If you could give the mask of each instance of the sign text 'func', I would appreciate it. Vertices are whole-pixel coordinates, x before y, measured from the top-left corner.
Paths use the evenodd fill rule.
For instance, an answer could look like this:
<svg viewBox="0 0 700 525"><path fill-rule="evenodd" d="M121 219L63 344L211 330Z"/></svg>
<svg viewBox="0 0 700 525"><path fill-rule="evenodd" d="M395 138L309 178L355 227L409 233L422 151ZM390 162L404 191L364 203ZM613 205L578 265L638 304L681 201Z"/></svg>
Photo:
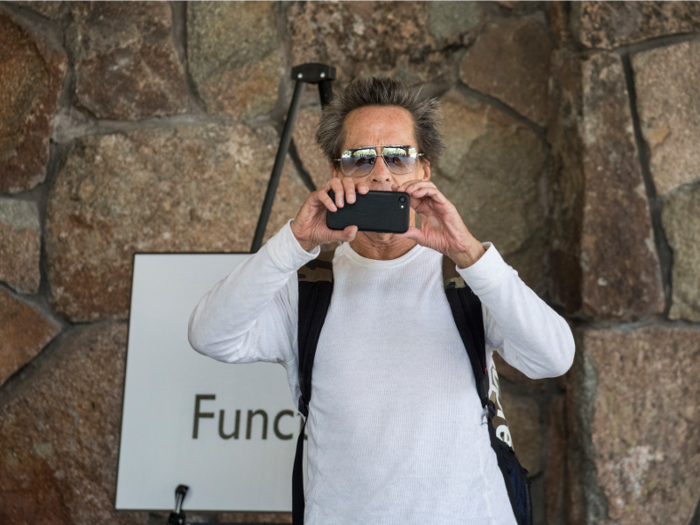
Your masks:
<svg viewBox="0 0 700 525"><path fill-rule="evenodd" d="M260 409L256 410L248 410L245 425L245 439L249 440L253 438L254 429L260 429L256 431L256 436L261 436L263 440L267 440L269 422L270 418L266 410ZM241 430L241 409L235 410L235 415L227 420L226 413L223 409L219 410L218 433L221 439L244 439ZM212 394L195 394L194 418L192 438L198 440L200 428L200 419L216 419L216 413L205 411L201 403L216 400L216 396ZM290 410L281 410L275 415L271 425L274 435L281 440L290 440L294 437L294 433L285 433L279 426L289 427L289 423L284 424L284 419L290 417L295 419L295 413ZM300 430L303 422L300 418Z"/></svg>

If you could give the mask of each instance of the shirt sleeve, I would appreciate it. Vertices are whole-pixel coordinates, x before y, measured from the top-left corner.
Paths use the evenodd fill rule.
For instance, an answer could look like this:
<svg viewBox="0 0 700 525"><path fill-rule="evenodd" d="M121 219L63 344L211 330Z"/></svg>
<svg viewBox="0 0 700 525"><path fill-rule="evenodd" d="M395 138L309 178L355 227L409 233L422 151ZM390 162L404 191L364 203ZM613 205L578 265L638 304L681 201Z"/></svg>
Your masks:
<svg viewBox="0 0 700 525"><path fill-rule="evenodd" d="M497 350L507 363L516 368L532 379L562 376L572 366L575 350L574 338L568 323L519 278L518 273L503 260L500 254L491 243L482 243L488 250L478 261L468 268L457 270L481 301L484 317L486 343Z"/></svg>
<svg viewBox="0 0 700 525"><path fill-rule="evenodd" d="M320 247L308 252L303 249L291 232L290 221L256 253L234 268L228 276L216 284L199 302L191 314L188 325L188 336L191 346L198 352L220 361L231 363L249 363L259 361L274 362L288 365L296 359L298 306L297 269L320 254Z"/></svg>

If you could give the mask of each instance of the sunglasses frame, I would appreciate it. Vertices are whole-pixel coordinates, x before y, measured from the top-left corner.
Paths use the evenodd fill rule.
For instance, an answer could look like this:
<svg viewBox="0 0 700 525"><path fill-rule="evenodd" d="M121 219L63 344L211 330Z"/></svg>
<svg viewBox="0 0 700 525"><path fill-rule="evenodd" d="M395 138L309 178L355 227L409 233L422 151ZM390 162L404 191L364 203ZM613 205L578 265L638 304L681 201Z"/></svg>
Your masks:
<svg viewBox="0 0 700 525"><path fill-rule="evenodd" d="M406 175L415 172L417 168L417 162L415 167L412 171L404 173L395 173L389 165L383 154L384 148L400 148L410 152L410 150L416 151L415 156L408 155L408 158L414 158L418 161L418 157L424 156L424 153L417 153L417 148L410 145L378 145L374 146L367 146L345 150L341 154L341 159L334 159L338 164L343 175L350 177L363 177L369 175L376 164L376 158L381 157L390 172L395 175ZM346 174L342 164L343 158L351 157L351 153L360 150L364 150L366 149L373 149L375 153L375 160L370 169L366 174L357 176ZM377 148L382 148L382 153L378 152Z"/></svg>

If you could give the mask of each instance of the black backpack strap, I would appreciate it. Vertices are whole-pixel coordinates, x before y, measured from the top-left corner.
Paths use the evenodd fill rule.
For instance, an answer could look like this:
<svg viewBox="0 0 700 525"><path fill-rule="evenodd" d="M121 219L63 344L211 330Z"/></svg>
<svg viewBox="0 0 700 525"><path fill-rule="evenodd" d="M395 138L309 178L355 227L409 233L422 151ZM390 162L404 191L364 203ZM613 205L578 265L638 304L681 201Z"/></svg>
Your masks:
<svg viewBox="0 0 700 525"><path fill-rule="evenodd" d="M477 390L483 407L488 407L488 428L491 445L497 457L498 466L503 476L511 505L518 525L532 525L532 509L530 489L530 482L527 476L527 472L520 464L512 447L510 436L500 400L498 377L493 364L491 374L494 387L489 389L489 372L486 362L485 335L483 321L483 314L480 301L456 270L456 264L446 256L443 256L443 275L446 294L458 329L470 359L477 385Z"/></svg>
<svg viewBox="0 0 700 525"><path fill-rule="evenodd" d="M456 270L456 264L446 256L443 256L443 275L446 294L452 310L453 316L470 359L476 380L478 393L483 407L488 407L489 415L497 432L498 438L512 448L512 444L500 397L500 383L494 362L489 370L486 363L485 346L485 337L483 321L483 314L480 301ZM491 377L489 383L489 372Z"/></svg>
<svg viewBox="0 0 700 525"><path fill-rule="evenodd" d="M305 418L297 443L294 465L292 490L293 494L293 505L292 516L294 525L302 525L304 517L303 460L303 447L306 421L312 392L312 378L313 364L320 335L330 303L333 287L332 264L335 248L324 252L298 270L299 309L298 322L298 371L301 394L298 408Z"/></svg>
<svg viewBox="0 0 700 525"><path fill-rule="evenodd" d="M489 394L489 382L485 346L485 337L481 302L456 270L456 264L448 256L443 256L443 277L446 295L451 308L454 319L470 360L474 375L478 394L483 407L487 407Z"/></svg>

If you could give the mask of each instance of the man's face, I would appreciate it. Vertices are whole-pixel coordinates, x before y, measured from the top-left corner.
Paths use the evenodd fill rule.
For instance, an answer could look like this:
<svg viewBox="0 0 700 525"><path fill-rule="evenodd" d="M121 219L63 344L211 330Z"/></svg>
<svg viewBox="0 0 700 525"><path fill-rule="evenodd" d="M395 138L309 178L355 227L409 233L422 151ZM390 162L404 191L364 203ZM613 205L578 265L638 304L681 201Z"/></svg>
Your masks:
<svg viewBox="0 0 700 525"><path fill-rule="evenodd" d="M346 137L343 150L358 148L368 146L408 145L417 147L414 131L413 119L409 111L403 108L392 106L387 107L369 106L354 110L348 114L345 120ZM428 162L419 161L414 172L403 175L393 174L387 167L382 158L377 161L369 174L362 177L353 177L356 184L364 183L373 191L390 191L393 183L399 185L412 180L430 180L430 166ZM333 176L342 179L346 176L338 169L333 168ZM411 215L413 219L413 209Z"/></svg>

